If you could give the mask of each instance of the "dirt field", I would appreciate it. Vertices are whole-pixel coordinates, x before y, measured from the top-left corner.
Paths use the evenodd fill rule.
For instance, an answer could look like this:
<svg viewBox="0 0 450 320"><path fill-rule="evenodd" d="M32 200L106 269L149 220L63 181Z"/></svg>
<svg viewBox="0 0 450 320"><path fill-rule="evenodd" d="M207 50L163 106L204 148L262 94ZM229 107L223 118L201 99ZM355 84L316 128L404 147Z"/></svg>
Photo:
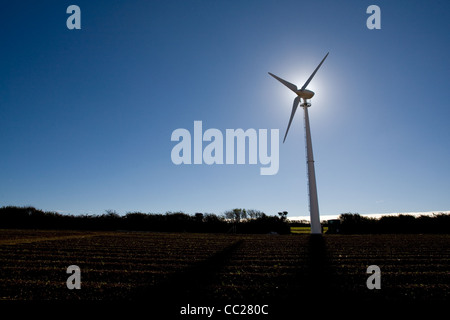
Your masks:
<svg viewBox="0 0 450 320"><path fill-rule="evenodd" d="M0 230L0 299L10 301L114 301L139 302L146 301L171 303L177 311L182 304L213 304L242 303L267 304L272 305L272 313L281 305L290 306L298 302L320 301L326 304L333 301L356 302L409 302L423 304L448 301L450 297L450 235L325 235L316 237L308 235L234 235L212 234L115 232ZM81 271L81 289L69 290L65 283L70 275L65 272L70 265L78 265ZM368 289L366 283L369 275L366 268L373 264L380 268L381 289Z"/></svg>

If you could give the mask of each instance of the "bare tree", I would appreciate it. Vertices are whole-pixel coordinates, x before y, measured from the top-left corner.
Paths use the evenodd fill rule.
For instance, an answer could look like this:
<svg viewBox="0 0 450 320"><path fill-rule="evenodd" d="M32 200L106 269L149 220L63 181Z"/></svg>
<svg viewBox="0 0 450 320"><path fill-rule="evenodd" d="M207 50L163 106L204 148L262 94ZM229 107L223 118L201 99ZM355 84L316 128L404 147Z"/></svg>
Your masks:
<svg viewBox="0 0 450 320"><path fill-rule="evenodd" d="M242 219L246 219L247 217L247 213L245 209L234 208L236 209L226 211L224 214L225 218L232 221L236 223L239 223Z"/></svg>
<svg viewBox="0 0 450 320"><path fill-rule="evenodd" d="M247 217L251 219L256 219L261 218L265 216L265 213L261 211L252 209L248 209L250 210L247 210Z"/></svg>

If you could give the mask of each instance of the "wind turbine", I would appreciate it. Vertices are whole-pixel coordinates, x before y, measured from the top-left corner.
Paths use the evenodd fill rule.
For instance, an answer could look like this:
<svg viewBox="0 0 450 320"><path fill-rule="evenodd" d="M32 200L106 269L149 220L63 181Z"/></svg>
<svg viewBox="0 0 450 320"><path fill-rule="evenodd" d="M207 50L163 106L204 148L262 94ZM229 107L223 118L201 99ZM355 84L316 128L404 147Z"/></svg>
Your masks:
<svg viewBox="0 0 450 320"><path fill-rule="evenodd" d="M291 90L297 95L294 100L290 118L283 142L284 143L296 111L301 99L303 99L303 103L301 105L304 111L306 142L306 153L308 175L309 197L311 232L313 234L322 234L320 223L318 201L315 174L314 162L310 129L308 109L311 105L307 100L312 98L316 94L312 91L306 89L312 79L327 57L329 53L328 52L302 87L298 90L297 86L269 72L270 75L279 81Z"/></svg>

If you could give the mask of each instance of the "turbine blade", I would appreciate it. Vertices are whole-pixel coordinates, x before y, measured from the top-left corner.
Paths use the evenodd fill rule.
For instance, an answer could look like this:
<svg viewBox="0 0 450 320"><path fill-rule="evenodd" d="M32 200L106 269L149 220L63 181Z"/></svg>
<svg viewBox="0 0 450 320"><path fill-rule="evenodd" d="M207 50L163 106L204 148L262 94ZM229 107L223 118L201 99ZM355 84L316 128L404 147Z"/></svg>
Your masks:
<svg viewBox="0 0 450 320"><path fill-rule="evenodd" d="M306 89L306 88L312 79L315 75L318 70L327 57L329 53L326 54L326 55L314 71L305 83L301 89L302 90Z"/></svg>
<svg viewBox="0 0 450 320"><path fill-rule="evenodd" d="M284 138L283 143L285 142L288 132L292 122L294 116L297 108L300 101L300 97L298 95L294 100L294 101L290 118L286 132Z"/></svg>
<svg viewBox="0 0 450 320"><path fill-rule="evenodd" d="M283 79L282 79L275 75L269 72L269 76L270 75L279 81L291 90L295 92L298 90L296 85L293 84Z"/></svg>

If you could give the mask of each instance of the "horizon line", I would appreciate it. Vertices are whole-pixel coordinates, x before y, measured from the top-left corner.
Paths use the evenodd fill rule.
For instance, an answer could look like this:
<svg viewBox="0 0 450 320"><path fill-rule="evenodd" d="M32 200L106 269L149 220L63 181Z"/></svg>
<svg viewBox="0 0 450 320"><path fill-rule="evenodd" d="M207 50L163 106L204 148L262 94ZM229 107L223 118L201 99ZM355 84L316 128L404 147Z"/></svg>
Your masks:
<svg viewBox="0 0 450 320"><path fill-rule="evenodd" d="M361 216L372 218L379 218L383 216L394 216L403 215L422 216L420 215L426 216L430 216L436 214L450 214L450 211L435 210L435 211L413 212L405 212L383 213L375 213L363 214L355 212L356 213L349 212L347 213L358 214ZM320 216L320 220L323 221L323 220L338 219L339 216L345 213L339 213L341 214L324 215ZM310 216L299 216L287 217L287 219L292 221L297 220L305 220L309 221L310 220Z"/></svg>

